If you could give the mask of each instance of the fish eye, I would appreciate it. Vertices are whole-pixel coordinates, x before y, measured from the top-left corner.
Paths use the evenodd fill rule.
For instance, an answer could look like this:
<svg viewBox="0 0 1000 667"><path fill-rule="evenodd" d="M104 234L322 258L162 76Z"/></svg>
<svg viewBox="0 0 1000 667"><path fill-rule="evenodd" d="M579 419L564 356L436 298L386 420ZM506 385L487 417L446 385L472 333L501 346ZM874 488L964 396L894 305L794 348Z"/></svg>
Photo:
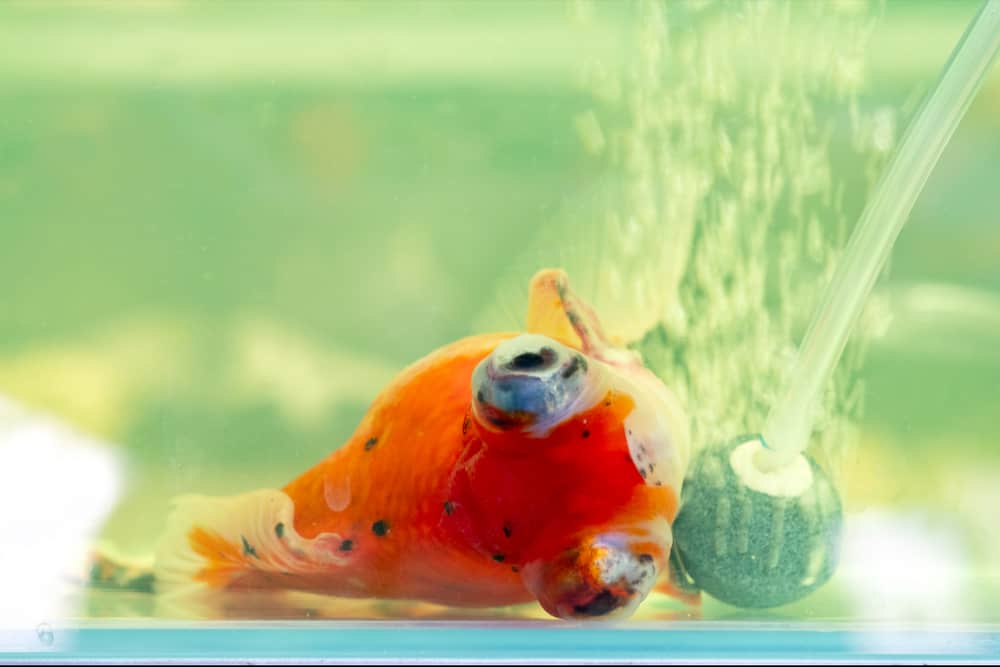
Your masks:
<svg viewBox="0 0 1000 667"><path fill-rule="evenodd" d="M574 412L588 386L589 365L584 355L544 336L528 334L516 337L502 343L475 368L472 379L473 413L479 423L495 430L522 429L542 429L556 425Z"/></svg>

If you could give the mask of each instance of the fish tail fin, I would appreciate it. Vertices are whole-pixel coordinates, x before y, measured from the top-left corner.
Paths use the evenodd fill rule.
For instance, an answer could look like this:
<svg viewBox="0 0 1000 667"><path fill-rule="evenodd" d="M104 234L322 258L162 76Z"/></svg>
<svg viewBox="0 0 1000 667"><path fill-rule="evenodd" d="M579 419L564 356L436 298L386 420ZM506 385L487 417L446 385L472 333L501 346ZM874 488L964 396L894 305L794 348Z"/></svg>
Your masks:
<svg viewBox="0 0 1000 667"><path fill-rule="evenodd" d="M308 545L295 532L293 526L294 505L290 497L280 490L264 489L230 497L183 496L176 499L164 533L156 549L153 571L157 593L171 593L235 587L264 588L275 587L277 577L284 577L308 570L311 564L304 548Z"/></svg>
<svg viewBox="0 0 1000 667"><path fill-rule="evenodd" d="M118 553L111 545L98 545L96 550L90 554L87 584L95 588L147 593L152 591L154 579L152 558L143 559L126 557Z"/></svg>

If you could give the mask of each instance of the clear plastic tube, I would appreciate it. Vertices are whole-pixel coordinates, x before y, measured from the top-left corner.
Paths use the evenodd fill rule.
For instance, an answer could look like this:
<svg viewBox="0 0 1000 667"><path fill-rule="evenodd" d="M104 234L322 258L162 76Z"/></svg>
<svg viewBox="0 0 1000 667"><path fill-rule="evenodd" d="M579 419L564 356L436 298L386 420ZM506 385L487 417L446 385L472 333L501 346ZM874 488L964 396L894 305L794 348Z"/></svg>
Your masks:
<svg viewBox="0 0 1000 667"><path fill-rule="evenodd" d="M954 50L935 88L926 99L907 130L898 149L860 219L802 343L791 382L768 416L763 433L766 448L756 462L764 469L774 469L793 459L808 443L818 397L842 352L851 331L894 243L928 177L983 81L1000 47L1000 0L986 0Z"/></svg>

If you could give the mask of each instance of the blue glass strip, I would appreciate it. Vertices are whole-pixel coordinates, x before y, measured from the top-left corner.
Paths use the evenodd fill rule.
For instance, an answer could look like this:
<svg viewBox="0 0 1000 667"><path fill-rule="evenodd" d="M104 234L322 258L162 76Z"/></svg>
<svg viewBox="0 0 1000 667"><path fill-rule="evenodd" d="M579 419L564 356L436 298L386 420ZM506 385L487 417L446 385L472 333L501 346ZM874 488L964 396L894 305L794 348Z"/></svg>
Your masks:
<svg viewBox="0 0 1000 667"><path fill-rule="evenodd" d="M552 661L653 662L705 660L732 662L808 661L813 662L995 662L1000 660L1000 631L993 628L982 630L911 630L775 628L755 626L666 629L662 626L578 626L558 624L492 624L452 622L408 623L380 622L230 624L180 627L84 627L63 631L62 650L27 653L0 653L0 662L177 661L247 662L252 661L345 662L400 660L439 661Z"/></svg>

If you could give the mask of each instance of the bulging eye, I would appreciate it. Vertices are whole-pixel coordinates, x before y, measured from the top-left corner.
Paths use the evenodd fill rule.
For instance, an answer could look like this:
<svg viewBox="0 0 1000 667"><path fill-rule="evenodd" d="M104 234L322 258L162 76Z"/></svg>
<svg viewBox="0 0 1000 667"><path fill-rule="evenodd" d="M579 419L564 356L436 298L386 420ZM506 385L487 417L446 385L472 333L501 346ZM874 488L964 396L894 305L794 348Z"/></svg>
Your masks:
<svg viewBox="0 0 1000 667"><path fill-rule="evenodd" d="M538 335L522 335L501 344L476 367L472 380L473 413L479 423L495 430L520 429L538 431L547 429L561 422L579 409L582 398L589 394L592 386L592 370L582 354L544 336Z"/></svg>

